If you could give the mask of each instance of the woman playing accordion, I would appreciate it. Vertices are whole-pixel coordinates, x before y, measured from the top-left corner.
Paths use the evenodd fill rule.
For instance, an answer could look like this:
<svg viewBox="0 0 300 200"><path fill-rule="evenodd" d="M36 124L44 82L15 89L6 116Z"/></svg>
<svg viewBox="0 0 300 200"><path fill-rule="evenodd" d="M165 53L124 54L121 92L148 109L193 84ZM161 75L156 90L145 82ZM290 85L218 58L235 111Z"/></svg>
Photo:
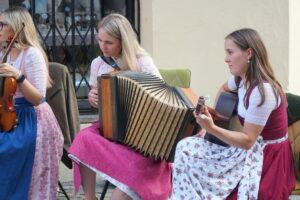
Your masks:
<svg viewBox="0 0 300 200"><path fill-rule="evenodd" d="M102 125L96 122L89 127L81 131L74 140L69 152L71 157L74 161L74 181L76 191L81 183L87 200L95 200L95 180L96 174L100 175L109 181L117 187L112 194L111 199L143 199L147 200L157 199L166 200L171 188L171 167L169 163L165 161L155 161L154 159L148 158L128 147L124 145L110 141L99 134L99 129ZM100 48L104 56L113 58L121 70L126 70L147 72L156 76L161 77L151 58L139 45L134 32L130 24L126 18L118 14L110 14L101 20L98 26L98 39ZM98 102L97 76L114 71L114 68L108 64L99 56L92 61L91 68L91 72L90 83L92 88L89 94L89 101L92 106L98 108Z"/></svg>

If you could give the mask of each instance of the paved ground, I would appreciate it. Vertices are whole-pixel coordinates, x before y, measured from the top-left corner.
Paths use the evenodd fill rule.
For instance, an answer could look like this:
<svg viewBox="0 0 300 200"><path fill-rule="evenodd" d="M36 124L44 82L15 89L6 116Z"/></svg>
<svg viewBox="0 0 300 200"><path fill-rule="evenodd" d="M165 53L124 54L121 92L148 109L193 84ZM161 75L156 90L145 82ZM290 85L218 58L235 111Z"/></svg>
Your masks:
<svg viewBox="0 0 300 200"><path fill-rule="evenodd" d="M84 200L83 193L82 188L75 197L74 192L72 178L72 171L64 166L65 165L61 164L60 169L60 180L70 199L73 200ZM100 179L102 178L97 177L97 181L96 190L98 199L100 198L101 194L104 184L104 180ZM109 200L110 198L111 193L113 189L110 185L109 188L104 199L105 200ZM58 190L58 200L65 200L67 199L60 190L59 192ZM290 200L300 200L300 196L292 196L291 195Z"/></svg>
<svg viewBox="0 0 300 200"><path fill-rule="evenodd" d="M67 193L70 199L75 200L83 200L83 193L82 189L75 195L74 193L72 171L64 166L65 165L61 164L60 169L60 181ZM102 178L97 177L97 183L96 187L97 197L100 198L101 194L104 184L104 180L100 179ZM67 199L60 189L58 192L58 200L65 200ZM109 200L112 191L112 187L110 186L106 194L105 199L105 200Z"/></svg>

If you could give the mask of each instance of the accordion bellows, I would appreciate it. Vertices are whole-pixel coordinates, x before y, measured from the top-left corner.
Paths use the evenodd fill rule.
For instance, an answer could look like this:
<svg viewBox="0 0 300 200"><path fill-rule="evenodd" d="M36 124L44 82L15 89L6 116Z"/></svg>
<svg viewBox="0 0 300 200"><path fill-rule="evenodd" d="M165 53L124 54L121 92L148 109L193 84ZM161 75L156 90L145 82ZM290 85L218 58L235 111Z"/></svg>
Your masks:
<svg viewBox="0 0 300 200"><path fill-rule="evenodd" d="M102 125L102 131L103 136L109 139L121 142L133 148L146 156L154 157L154 159L171 160L173 159L176 144L181 138L192 134L194 129L195 121L193 115L194 106L180 88L168 86L162 79L148 73L127 71L123 71L112 74L105 74L98 77L99 111L99 118Z"/></svg>

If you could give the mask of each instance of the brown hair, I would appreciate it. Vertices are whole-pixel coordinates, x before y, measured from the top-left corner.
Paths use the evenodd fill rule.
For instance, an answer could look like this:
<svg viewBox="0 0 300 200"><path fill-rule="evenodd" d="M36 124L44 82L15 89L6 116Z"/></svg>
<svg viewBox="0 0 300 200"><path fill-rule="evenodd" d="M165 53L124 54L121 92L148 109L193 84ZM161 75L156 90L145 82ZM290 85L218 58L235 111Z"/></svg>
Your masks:
<svg viewBox="0 0 300 200"><path fill-rule="evenodd" d="M252 56L249 63L249 67L246 73L246 80L245 84L248 88L245 95L244 100L244 106L246 103L246 98L253 87L257 86L260 94L262 98L258 106L260 106L264 103L265 99L265 93L263 85L264 82L267 82L271 85L278 104L278 96L281 90L281 85L275 77L273 70L268 58L268 54L264 44L261 38L258 33L254 30L249 28L245 28L243 29L237 30L231 33L224 38L227 39L231 39L241 50L245 51L252 48ZM236 77L237 81L240 77Z"/></svg>

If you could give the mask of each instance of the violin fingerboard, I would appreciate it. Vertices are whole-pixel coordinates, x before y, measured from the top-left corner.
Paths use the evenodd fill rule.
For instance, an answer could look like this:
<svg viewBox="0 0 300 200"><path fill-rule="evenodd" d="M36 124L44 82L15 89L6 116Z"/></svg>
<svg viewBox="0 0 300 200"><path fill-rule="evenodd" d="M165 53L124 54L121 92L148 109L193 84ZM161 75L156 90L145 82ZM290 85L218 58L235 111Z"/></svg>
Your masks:
<svg viewBox="0 0 300 200"><path fill-rule="evenodd" d="M3 95L3 91L4 81L4 77L0 76L0 97L4 96Z"/></svg>

